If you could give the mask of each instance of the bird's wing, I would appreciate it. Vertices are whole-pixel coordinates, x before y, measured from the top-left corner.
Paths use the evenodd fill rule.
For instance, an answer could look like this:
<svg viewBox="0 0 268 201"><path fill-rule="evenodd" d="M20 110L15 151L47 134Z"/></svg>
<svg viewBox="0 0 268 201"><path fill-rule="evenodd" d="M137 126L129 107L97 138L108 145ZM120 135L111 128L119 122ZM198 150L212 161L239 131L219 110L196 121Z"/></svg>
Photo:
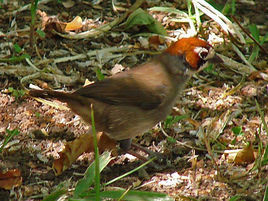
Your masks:
<svg viewBox="0 0 268 201"><path fill-rule="evenodd" d="M115 105L127 105L136 106L146 110L154 109L155 108L162 103L164 96L162 92L161 86L157 87L151 88L144 86L133 79L129 76L127 77L117 77L116 79L112 78L108 78L106 79L84 87L74 92L73 94L78 95L85 97L92 98L105 103Z"/></svg>

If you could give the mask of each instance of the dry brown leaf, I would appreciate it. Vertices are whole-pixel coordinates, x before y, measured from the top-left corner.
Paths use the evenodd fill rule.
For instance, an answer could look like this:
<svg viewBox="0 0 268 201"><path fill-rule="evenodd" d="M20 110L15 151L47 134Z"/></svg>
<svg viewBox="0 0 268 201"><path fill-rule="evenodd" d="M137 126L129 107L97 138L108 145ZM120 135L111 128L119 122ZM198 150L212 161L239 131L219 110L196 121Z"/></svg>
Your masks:
<svg viewBox="0 0 268 201"><path fill-rule="evenodd" d="M188 118L184 121L186 121L193 125L195 128L196 129L200 127L200 123L197 121L191 118Z"/></svg>
<svg viewBox="0 0 268 201"><path fill-rule="evenodd" d="M249 146L245 146L241 151L237 152L237 154L234 160L235 164L241 165L242 164L248 164L254 162L255 159L254 152L252 145L247 145Z"/></svg>
<svg viewBox="0 0 268 201"><path fill-rule="evenodd" d="M3 189L9 190L13 188L13 187L17 187L21 185L22 184L22 180L21 173L19 169L12 169L14 170L9 170L6 172L0 172L0 188L5 188Z"/></svg>
<svg viewBox="0 0 268 201"><path fill-rule="evenodd" d="M159 45L165 44L164 43L164 42L163 38L161 38L158 36L151 36L149 39L149 43L150 47L151 47L157 50L159 49Z"/></svg>
<svg viewBox="0 0 268 201"><path fill-rule="evenodd" d="M78 157L84 153L87 153L94 152L93 136L90 134L83 134L78 138L73 141L65 143L65 149L61 152L59 153L60 157L61 158L54 160L52 169L53 168L55 175L59 175L68 168L70 167L73 162L75 162ZM111 139L106 135L101 132L100 132L98 133L97 134L98 146L100 153L101 153L106 150L110 150L115 151L116 145L116 141Z"/></svg>
<svg viewBox="0 0 268 201"><path fill-rule="evenodd" d="M226 158L228 163L234 163L240 165L248 164L254 162L255 158L254 151L252 147L252 145L247 145L249 146L245 146L243 149L231 150L226 150L225 149L224 154Z"/></svg>
<svg viewBox="0 0 268 201"><path fill-rule="evenodd" d="M82 18L80 16L76 16L72 21L66 24L65 31L72 31L82 28L83 24L82 23Z"/></svg>
<svg viewBox="0 0 268 201"><path fill-rule="evenodd" d="M54 30L60 33L64 33L65 31L66 23L62 22L57 18L59 17L53 16L47 16L47 14L46 13L39 10L38 9L37 14L40 15L42 23L42 29L45 33L46 31L46 36L49 37L49 35L53 35L52 31Z"/></svg>

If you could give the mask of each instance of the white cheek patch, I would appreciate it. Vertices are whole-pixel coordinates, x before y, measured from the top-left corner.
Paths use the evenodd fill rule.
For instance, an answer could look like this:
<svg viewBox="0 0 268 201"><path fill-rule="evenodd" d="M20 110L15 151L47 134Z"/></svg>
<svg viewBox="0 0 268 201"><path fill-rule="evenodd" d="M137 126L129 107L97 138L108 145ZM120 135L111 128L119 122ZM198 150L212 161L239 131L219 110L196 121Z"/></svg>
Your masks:
<svg viewBox="0 0 268 201"><path fill-rule="evenodd" d="M210 59L214 57L215 53L213 49L214 48L210 48L209 50L203 47L196 47L194 50L194 52L198 54L201 59L206 60Z"/></svg>
<svg viewBox="0 0 268 201"><path fill-rule="evenodd" d="M194 50L195 53L199 54L204 52L208 53L208 50L206 48L202 47L195 47Z"/></svg>

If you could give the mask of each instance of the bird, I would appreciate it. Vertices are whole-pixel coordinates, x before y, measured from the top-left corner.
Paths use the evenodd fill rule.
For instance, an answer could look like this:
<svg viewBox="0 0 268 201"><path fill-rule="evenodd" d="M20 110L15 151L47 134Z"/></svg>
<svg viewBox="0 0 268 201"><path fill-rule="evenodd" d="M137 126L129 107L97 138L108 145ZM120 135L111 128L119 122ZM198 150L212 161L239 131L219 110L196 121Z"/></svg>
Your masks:
<svg viewBox="0 0 268 201"><path fill-rule="evenodd" d="M222 63L221 59L215 52L214 48L205 40L195 37L183 38L178 40L161 53L155 56L146 63L142 64L130 69L113 75L102 80L83 87L73 92L66 92L51 90L41 90L33 89L29 91L30 96L34 97L49 98L54 98L66 103L69 108L76 114L77 114L86 122L91 124L91 109L93 107L96 131L104 132L110 138L119 142L120 148L127 151L131 148L132 139L137 136L143 134L160 122L164 120L171 111L178 97L186 86L187 81L191 78L194 73L198 72L204 68L210 63Z"/></svg>

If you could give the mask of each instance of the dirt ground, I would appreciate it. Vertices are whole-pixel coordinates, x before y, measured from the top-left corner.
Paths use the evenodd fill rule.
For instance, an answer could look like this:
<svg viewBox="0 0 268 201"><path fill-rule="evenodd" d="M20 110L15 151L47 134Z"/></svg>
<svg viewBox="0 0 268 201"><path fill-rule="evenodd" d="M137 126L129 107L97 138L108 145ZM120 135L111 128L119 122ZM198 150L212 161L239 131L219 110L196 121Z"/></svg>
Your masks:
<svg viewBox="0 0 268 201"><path fill-rule="evenodd" d="M244 76L223 65L216 66L211 70L202 71L191 79L174 108L171 116L188 115L188 117L165 127L164 123L155 127L150 131L136 138L135 142L155 152L159 152L164 156L162 161L155 161L163 168L159 169L149 166L145 169L146 173L137 172L114 183L110 186L150 191L166 193L177 200L229 200L234 196L240 196L240 200L262 200L268 181L268 165L250 171L258 161L258 149L261 143L265 149L268 139L256 102L258 102L263 113L264 121L268 122L268 73L267 54L260 51L259 57L253 64L257 71L262 73ZM142 32L144 28L121 31L120 27L92 38L77 40L68 39L53 35L46 35L45 39L37 38L35 50L31 49L29 43L29 25L31 21L31 15L29 10L21 11L15 15L9 14L25 5L29 1L10 1L0 9L0 58L9 58L15 54L11 44L17 44L22 47L24 53L30 53L32 62L40 68L47 68L42 76L34 77L29 77L33 72L26 68L29 64L25 61L10 63L0 60L0 142L4 141L8 129L13 130L17 129L20 133L12 138L1 154L0 161L0 171L19 168L22 178L22 184L9 190L0 188L0 200L42 200L44 196L50 193L62 182L70 180L69 189L73 188L93 160L94 153L85 153L68 169L56 177L51 167L54 159L59 157L58 153L64 148L64 143L72 140L88 131L88 126L83 123L78 116L69 111L58 109L27 96L19 97L11 94L10 87L14 89L22 89L21 80L25 78L23 85L27 87L31 84L44 88L61 89L72 91L82 86L86 80L97 81L96 69L101 66L101 71L104 76L110 76L117 63L126 69L146 61L153 56L145 51L156 52L155 48L144 46L142 40L134 34ZM122 15L125 10L114 12L110 1L102 1L98 4L94 5L85 1L76 1L74 6L67 8L55 0L38 6L40 10L50 16L56 15L61 21L69 22L76 16L92 20L90 26L95 28L102 24L113 21L118 14ZM259 29L262 36L268 33L268 2L264 1L244 3L239 1L236 5L236 17L244 27L254 23ZM101 181L106 182L135 168L144 162L128 154L118 155L104 170L101 175ZM224 40L214 44L217 52L243 64L243 62L232 49L230 40L214 22L208 18L204 16L204 37L211 33ZM93 57L56 63L57 69L53 69L52 62L48 59L57 59L81 54L98 49L119 46L132 45L131 53L120 52L105 54L98 54ZM247 142L255 156L254 161L237 163L231 159L231 150L245 149ZM185 3L178 1L153 2L149 1L141 6L145 9L155 6L171 6L186 11ZM165 24L163 13L153 13L154 17L164 24L170 35L184 25L173 23ZM200 133L201 126L205 133L213 136L219 134L214 140L210 139L213 156L213 161ZM239 48L247 57L251 52L253 43ZM242 127L241 135L236 136L233 131L233 127ZM60 71L61 79L47 76ZM41 27L40 16L37 16L36 26ZM129 8L132 1L119 7ZM165 134L173 138L176 142L168 141ZM267 41L262 47L268 50ZM58 101L52 100L56 104L63 104ZM190 146L183 146L179 142L185 143ZM109 57L114 55L114 59L105 59ZM223 5L224 1L215 1Z"/></svg>

